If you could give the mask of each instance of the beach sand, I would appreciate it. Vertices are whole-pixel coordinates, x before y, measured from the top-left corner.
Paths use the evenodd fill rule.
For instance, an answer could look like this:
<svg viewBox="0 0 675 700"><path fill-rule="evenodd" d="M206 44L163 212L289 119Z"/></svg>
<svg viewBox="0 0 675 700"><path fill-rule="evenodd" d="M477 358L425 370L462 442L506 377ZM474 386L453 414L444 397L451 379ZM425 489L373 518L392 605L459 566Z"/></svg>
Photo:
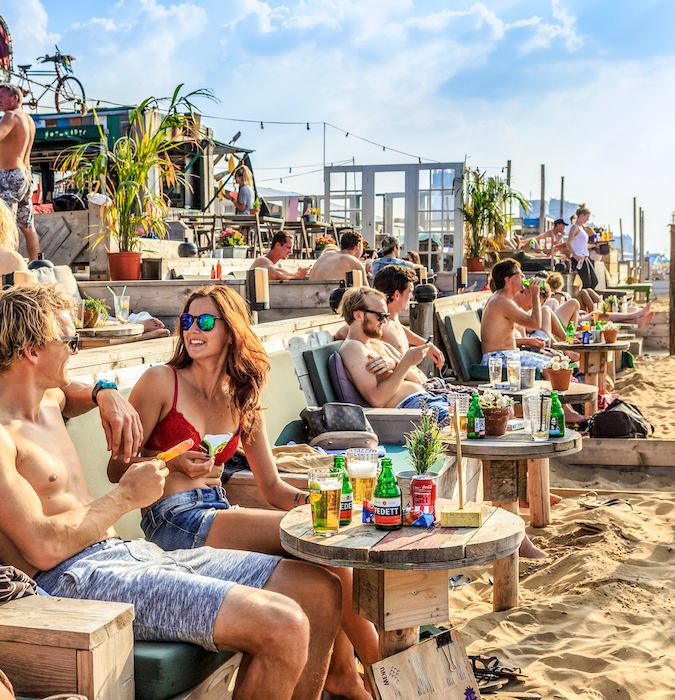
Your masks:
<svg viewBox="0 0 675 700"><path fill-rule="evenodd" d="M578 506L576 497L566 499L553 509L553 524L545 529L527 529L536 544L551 554L546 560L520 560L520 602L516 610L492 613L489 569L477 568L461 571L475 582L450 592L452 624L461 629L469 654L497 655L504 665L519 666L529 679L502 689L496 699L506 692L536 691L545 699L576 698L630 700L641 698L660 699L674 698L675 680L675 558L674 551L675 491L665 491L627 497L635 510L617 506L588 510ZM615 489L628 487L614 482Z"/></svg>

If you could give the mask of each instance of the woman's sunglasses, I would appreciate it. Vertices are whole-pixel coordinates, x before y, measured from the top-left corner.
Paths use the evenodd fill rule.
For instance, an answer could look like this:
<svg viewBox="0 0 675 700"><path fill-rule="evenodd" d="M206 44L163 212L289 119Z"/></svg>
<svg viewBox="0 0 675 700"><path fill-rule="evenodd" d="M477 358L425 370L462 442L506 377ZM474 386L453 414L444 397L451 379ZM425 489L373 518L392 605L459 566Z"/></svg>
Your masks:
<svg viewBox="0 0 675 700"><path fill-rule="evenodd" d="M206 332L210 331L214 328L216 320L223 320L225 319L207 313L194 316L188 313L184 313L180 315L180 322L182 330L186 331L191 328L195 320L199 329Z"/></svg>
<svg viewBox="0 0 675 700"><path fill-rule="evenodd" d="M60 339L63 343L67 344L70 354L74 354L78 351L79 335L77 333L73 336L67 336Z"/></svg>

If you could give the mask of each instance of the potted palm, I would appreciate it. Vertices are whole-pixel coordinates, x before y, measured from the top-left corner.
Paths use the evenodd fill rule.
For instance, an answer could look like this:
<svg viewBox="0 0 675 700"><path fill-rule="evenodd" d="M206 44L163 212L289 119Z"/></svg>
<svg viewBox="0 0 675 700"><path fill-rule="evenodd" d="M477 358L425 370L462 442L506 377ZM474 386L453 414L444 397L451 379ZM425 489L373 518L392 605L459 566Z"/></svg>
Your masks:
<svg viewBox="0 0 675 700"><path fill-rule="evenodd" d="M83 302L84 307L83 322L82 324L84 328L93 328L100 323L105 323L109 314L109 307L103 300L94 298L87 296Z"/></svg>
<svg viewBox="0 0 675 700"><path fill-rule="evenodd" d="M177 86L171 98L149 97L130 112L129 133L110 144L96 115L99 137L99 142L75 145L65 150L59 158L58 167L76 189L98 195L102 204L101 213L106 225L104 232L93 241L92 248L102 241L109 233L117 243L118 251L108 251L110 279L140 279L140 269L142 242L143 237L164 237L166 230L163 220L171 204L165 189L178 185L189 187L178 160L186 143L200 147L200 137L195 131L196 117L192 99L197 96L211 98L210 91L201 89L182 95L182 84Z"/></svg>
<svg viewBox="0 0 675 700"><path fill-rule="evenodd" d="M245 258L248 248L244 238L241 233L229 227L221 232L217 245L222 252L222 258Z"/></svg>
<svg viewBox="0 0 675 700"><path fill-rule="evenodd" d="M466 264L469 271L481 271L485 269L485 253L499 250L507 233L510 222L507 212L507 205L515 202L521 206L526 212L529 208L529 203L520 193L513 189L500 176L488 176L485 172L468 168L463 181L464 190L462 212L464 217L465 229Z"/></svg>

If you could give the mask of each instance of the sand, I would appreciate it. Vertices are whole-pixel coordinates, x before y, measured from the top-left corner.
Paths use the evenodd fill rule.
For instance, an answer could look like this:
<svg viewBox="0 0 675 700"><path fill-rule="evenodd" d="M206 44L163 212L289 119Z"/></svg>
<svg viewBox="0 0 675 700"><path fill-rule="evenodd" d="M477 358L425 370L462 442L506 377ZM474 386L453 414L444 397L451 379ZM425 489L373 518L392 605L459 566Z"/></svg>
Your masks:
<svg viewBox="0 0 675 700"><path fill-rule="evenodd" d="M664 353L647 352L637 358L635 369L627 369L618 374L614 390L624 399L638 406L645 416L655 427L654 438L675 438L675 357Z"/></svg>
<svg viewBox="0 0 675 700"><path fill-rule="evenodd" d="M545 529L527 529L536 544L552 555L544 560L520 560L520 604L510 612L492 613L489 570L479 568L462 571L475 579L472 584L450 592L452 623L461 629L470 654L497 655L504 664L520 666L529 680L512 684L503 692L536 691L545 699L580 698L630 700L639 698L662 699L674 697L675 681L675 558L673 542L675 491L666 492L628 497L635 510L621 506L587 510L579 506L575 498L567 498L553 509L554 523Z"/></svg>

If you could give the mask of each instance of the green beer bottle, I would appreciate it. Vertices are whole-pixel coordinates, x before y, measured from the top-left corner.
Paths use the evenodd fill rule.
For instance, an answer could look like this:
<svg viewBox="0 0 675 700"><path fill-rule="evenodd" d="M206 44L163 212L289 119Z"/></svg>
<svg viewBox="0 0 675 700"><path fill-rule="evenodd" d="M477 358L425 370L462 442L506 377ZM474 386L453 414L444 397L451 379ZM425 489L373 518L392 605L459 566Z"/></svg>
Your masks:
<svg viewBox="0 0 675 700"><path fill-rule="evenodd" d="M376 529L388 531L402 529L402 505L401 492L392 469L392 463L390 458L384 457L381 463L381 471L374 492L374 524Z"/></svg>
<svg viewBox="0 0 675 700"><path fill-rule="evenodd" d="M469 407L467 413L467 437L470 439L479 439L485 437L485 421L484 414L479 401L478 393L474 392L472 395Z"/></svg>
<svg viewBox="0 0 675 700"><path fill-rule="evenodd" d="M567 327L566 332L566 338L567 342L573 342L575 333L575 328L574 324L571 320Z"/></svg>
<svg viewBox="0 0 675 700"><path fill-rule="evenodd" d="M342 482L340 508L340 518L339 525L344 526L348 525L352 522L353 494L353 489L351 485L345 465L345 460L343 456L337 455L334 458L333 468L335 472L341 471L342 477Z"/></svg>
<svg viewBox="0 0 675 700"><path fill-rule="evenodd" d="M552 390L551 395L550 424L549 427L549 437L564 437L565 431L565 421L563 409L557 392Z"/></svg>

